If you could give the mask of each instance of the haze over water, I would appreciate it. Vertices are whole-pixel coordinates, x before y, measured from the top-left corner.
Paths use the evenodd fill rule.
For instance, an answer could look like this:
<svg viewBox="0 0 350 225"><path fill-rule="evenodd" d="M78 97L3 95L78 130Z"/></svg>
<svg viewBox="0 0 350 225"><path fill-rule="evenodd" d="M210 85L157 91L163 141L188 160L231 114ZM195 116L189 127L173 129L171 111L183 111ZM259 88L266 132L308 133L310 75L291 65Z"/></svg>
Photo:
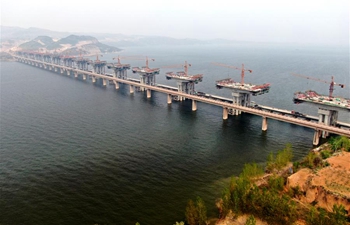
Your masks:
<svg viewBox="0 0 350 225"><path fill-rule="evenodd" d="M230 176L239 174L245 162L264 163L269 153L283 148L287 142L292 143L296 160L305 156L312 146L313 130L272 120L268 120L268 132L261 132L261 117L245 114L222 121L222 108L199 103L197 112L191 112L191 102L174 102L168 107L165 94L152 92L152 99L147 99L145 93L137 92L130 96L128 86L121 85L121 90L115 90L113 86L94 85L90 81L83 81L15 62L1 62L0 150L0 224L135 224L138 220L142 225L161 224L171 224L184 219L184 211L188 199L200 196L205 200L210 216L217 216L214 203L228 183ZM307 105L293 105L293 92L311 89L323 94L328 94L328 85L292 76L293 72L328 80L333 74L337 83L346 83L347 89L336 88L334 94L349 98L349 56L348 49L317 47L273 45L240 45L225 46L201 45L194 46L126 48L120 55L146 55L157 60L150 62L150 67L159 67L176 64L183 64L186 59L192 66L189 70L190 74L204 73L204 81L196 86L198 91L229 97L231 91L215 89L215 80L229 77L240 80L240 71L214 66L209 62L219 62L239 67L242 63L254 72L245 76L245 82L258 83L271 83L270 93L252 98L259 104L299 111L303 113L316 115L318 107ZM181 71L181 68L162 70L157 79L158 83L175 86L175 82L166 80L164 74L168 71ZM129 63L133 66L143 66L143 61L122 60L122 63ZM349 112L343 112L340 116L341 121L350 122ZM103 55L102 60L110 61L119 54ZM139 78L129 71L129 77Z"/></svg>

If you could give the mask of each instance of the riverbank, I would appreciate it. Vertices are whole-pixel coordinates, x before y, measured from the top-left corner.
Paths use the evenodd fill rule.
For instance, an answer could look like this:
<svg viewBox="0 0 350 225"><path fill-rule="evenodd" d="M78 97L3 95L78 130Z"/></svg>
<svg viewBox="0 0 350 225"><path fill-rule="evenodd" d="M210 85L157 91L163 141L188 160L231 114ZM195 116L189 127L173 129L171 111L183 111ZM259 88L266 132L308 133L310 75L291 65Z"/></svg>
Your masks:
<svg viewBox="0 0 350 225"><path fill-rule="evenodd" d="M264 207L261 208L259 204L259 197L251 193L256 193L265 194L264 189L273 189L271 178L278 180L276 177L285 180L278 194L282 198L287 198L294 209L294 215L287 215L291 217L286 219L287 224L296 224L300 225L317 224L322 221L325 224L348 224L345 220L349 221L350 203L350 154L343 146L333 152L334 148L331 144L326 143L321 146L314 149L302 160L293 164L289 164L282 169L273 173L266 173L259 178L254 180L254 184L250 187L250 191L244 191L249 197L241 197L249 201L244 204L253 209L243 211L233 212L231 208L224 218L215 220L210 220L209 224L224 225L245 225L250 215L249 211L256 213L256 207L260 208L264 211ZM272 220L268 217L271 221L269 223L263 220L259 219L257 215L254 215L256 225L279 224L278 222ZM290 168L293 168L294 173L290 175ZM232 189L229 201L232 201ZM254 192L257 186L260 191Z"/></svg>

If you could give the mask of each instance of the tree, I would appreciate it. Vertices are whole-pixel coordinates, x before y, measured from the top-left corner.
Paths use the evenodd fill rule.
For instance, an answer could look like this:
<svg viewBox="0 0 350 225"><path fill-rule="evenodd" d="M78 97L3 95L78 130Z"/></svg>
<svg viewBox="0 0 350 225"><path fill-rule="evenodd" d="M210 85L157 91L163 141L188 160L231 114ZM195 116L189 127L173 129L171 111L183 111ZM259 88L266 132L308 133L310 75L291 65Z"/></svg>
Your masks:
<svg viewBox="0 0 350 225"><path fill-rule="evenodd" d="M345 207L343 205L339 205L335 204L333 206L333 213L331 217L332 218L332 222L335 224L341 225L345 225L347 221L346 212Z"/></svg>
<svg viewBox="0 0 350 225"><path fill-rule="evenodd" d="M192 199L188 202L186 209L185 215L187 224L192 225L197 225L198 217L198 213L195 205Z"/></svg>
<svg viewBox="0 0 350 225"><path fill-rule="evenodd" d="M241 177L249 179L255 178L260 176L264 174L263 168L255 163L247 163L246 165L245 163L242 173L240 174L240 178Z"/></svg>
<svg viewBox="0 0 350 225"><path fill-rule="evenodd" d="M329 140L329 144L331 145L332 150L336 151L342 149L346 151L350 151L350 139L344 136L339 136L335 138L333 137Z"/></svg>
<svg viewBox="0 0 350 225"><path fill-rule="evenodd" d="M196 206L198 217L198 225L206 225L207 221L207 211L204 201L199 197L197 197Z"/></svg>
<svg viewBox="0 0 350 225"><path fill-rule="evenodd" d="M256 225L256 221L254 216L252 215L250 215L246 221L245 225Z"/></svg>
<svg viewBox="0 0 350 225"><path fill-rule="evenodd" d="M292 145L290 144L286 144L286 146L283 150L279 150L276 155L275 157L273 153L270 153L267 160L267 164L266 168L268 171L272 171L275 169L279 170L280 169L287 165L292 159L293 158L292 149Z"/></svg>

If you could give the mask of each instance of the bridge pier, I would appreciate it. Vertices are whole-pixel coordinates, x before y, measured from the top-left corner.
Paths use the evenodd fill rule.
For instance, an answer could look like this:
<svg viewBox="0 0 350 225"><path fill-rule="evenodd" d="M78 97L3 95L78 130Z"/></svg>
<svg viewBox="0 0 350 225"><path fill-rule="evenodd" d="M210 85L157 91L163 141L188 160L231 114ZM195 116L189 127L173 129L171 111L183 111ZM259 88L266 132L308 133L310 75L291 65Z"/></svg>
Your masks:
<svg viewBox="0 0 350 225"><path fill-rule="evenodd" d="M119 83L118 82L114 80L115 88L115 89L119 89Z"/></svg>
<svg viewBox="0 0 350 225"><path fill-rule="evenodd" d="M318 109L319 119L319 123L324 124L328 126L336 126L337 122L338 115L338 111L334 110L324 109L320 108ZM329 136L329 132L323 131L322 132L322 138L327 138L325 137Z"/></svg>
<svg viewBox="0 0 350 225"><path fill-rule="evenodd" d="M95 83L96 81L96 77L95 76L91 76L92 78L92 82Z"/></svg>
<svg viewBox="0 0 350 225"><path fill-rule="evenodd" d="M60 68L60 73L63 74L64 73L64 69Z"/></svg>
<svg viewBox="0 0 350 225"><path fill-rule="evenodd" d="M262 131L266 131L268 127L267 118L268 117L262 117Z"/></svg>
<svg viewBox="0 0 350 225"><path fill-rule="evenodd" d="M224 120L228 119L228 109L224 107L223 108L223 118Z"/></svg>
<svg viewBox="0 0 350 225"><path fill-rule="evenodd" d="M167 94L167 104L172 104L172 98L171 94Z"/></svg>
<svg viewBox="0 0 350 225"><path fill-rule="evenodd" d="M319 143L320 138L322 134L322 131L320 130L315 130L313 138L313 145L318 145Z"/></svg>
<svg viewBox="0 0 350 225"><path fill-rule="evenodd" d="M68 76L70 76L70 72L72 71L68 70L66 71Z"/></svg>
<svg viewBox="0 0 350 225"><path fill-rule="evenodd" d="M86 80L87 79L87 75L85 74L83 74L83 80Z"/></svg>
<svg viewBox="0 0 350 225"><path fill-rule="evenodd" d="M107 83L106 79L102 79L103 81L103 86L106 86L107 84Z"/></svg>
<svg viewBox="0 0 350 225"><path fill-rule="evenodd" d="M194 100L192 100L192 111L196 111L197 109L197 102Z"/></svg>
<svg viewBox="0 0 350 225"><path fill-rule="evenodd" d="M131 94L133 94L135 90L134 86L133 85L129 85L130 93Z"/></svg>
<svg viewBox="0 0 350 225"><path fill-rule="evenodd" d="M78 76L78 72L74 72L74 77L77 78Z"/></svg>
<svg viewBox="0 0 350 225"><path fill-rule="evenodd" d="M151 90L149 89L147 89L147 98L151 98Z"/></svg>

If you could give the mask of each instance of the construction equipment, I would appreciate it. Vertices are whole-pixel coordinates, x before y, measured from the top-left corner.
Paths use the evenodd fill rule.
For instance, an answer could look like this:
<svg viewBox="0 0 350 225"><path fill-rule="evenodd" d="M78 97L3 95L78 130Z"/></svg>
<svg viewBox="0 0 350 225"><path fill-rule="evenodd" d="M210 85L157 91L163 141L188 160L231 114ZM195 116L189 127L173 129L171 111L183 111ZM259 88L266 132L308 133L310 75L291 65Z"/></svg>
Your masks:
<svg viewBox="0 0 350 225"><path fill-rule="evenodd" d="M346 86L343 84L338 84L334 82L334 78L335 77L331 76L331 82L327 81L317 78L306 76L305 75L292 73L292 75L308 79L317 81L325 83L330 84L329 89L329 99L332 99L333 97L334 85L341 86L339 87L343 88Z"/></svg>
<svg viewBox="0 0 350 225"><path fill-rule="evenodd" d="M213 65L220 66L233 69L241 70L241 83L243 86L244 82L245 71L249 71L247 72L252 73L252 70L248 69L246 69L244 68L244 64L242 64L242 68L239 68L237 67L224 64L215 62L212 62Z"/></svg>

